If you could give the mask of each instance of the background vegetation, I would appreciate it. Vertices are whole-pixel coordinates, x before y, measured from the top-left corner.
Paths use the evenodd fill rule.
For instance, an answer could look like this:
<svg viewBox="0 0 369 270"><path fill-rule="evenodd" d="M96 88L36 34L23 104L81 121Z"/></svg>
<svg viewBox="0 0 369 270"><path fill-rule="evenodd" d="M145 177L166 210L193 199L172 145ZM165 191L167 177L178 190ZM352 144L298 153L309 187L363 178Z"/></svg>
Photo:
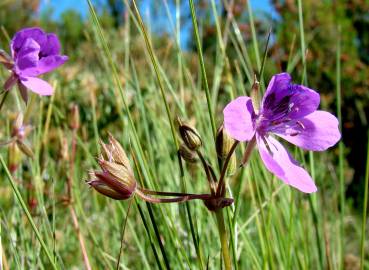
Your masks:
<svg viewBox="0 0 369 270"><path fill-rule="evenodd" d="M241 269L352 269L369 268L369 242L362 229L363 221L367 223L363 214L365 179L369 176L367 159L369 103L369 1L272 1L276 14L255 13L247 0L222 1L195 1L212 108L217 128L222 122L222 108L234 97L249 93L254 73L261 75L262 90L274 73L289 71L296 82L304 82L321 93L321 107L339 116L342 123L343 138L340 144L324 153L312 154L290 149L311 173L320 191L310 197L286 186L265 170L257 154L253 154L249 167L236 179L229 177L231 193L236 203L227 210L226 220L234 268ZM70 57L68 63L47 78L57 89L52 97L33 97L28 109L28 121L35 128L28 139L35 153L35 159L26 158L15 148L2 147L0 153L12 170L14 179L56 265L63 269L83 268L104 269L115 268L120 247L121 229L130 202L106 199L85 185L89 169L97 167L96 158L99 152L98 138L106 140L108 131L116 136L128 152L137 177L144 177L146 186L157 190L180 191L185 185L188 192L206 192L206 180L198 165L187 165L185 177L180 176L175 144L152 60L131 2L116 0L95 2L97 18L91 13L85 18L73 10L65 11L56 21L50 11L38 12L38 0L8 1L0 2L0 47L8 51L9 38L22 27L37 25L60 36L64 53ZM220 246L214 217L201 202L191 202L186 205L150 205L133 200L124 237L123 253L120 265L121 269L221 269ZM205 95L188 1L152 1L148 8L150 17L145 27L152 43L154 56L159 62L158 72L169 107L169 116L172 120L178 115L195 125L205 142L203 152L214 166L217 161ZM2 255L4 269L49 269L50 265L8 182L6 171L3 166L0 181L0 204ZM25 108L13 90L1 112L0 140L9 138L11 123L18 111ZM71 128L71 107L79 108L80 126L76 129ZM0 69L0 82L4 82L7 76L5 69ZM264 56L266 55L264 72L260 74ZM72 194L68 195L68 182L72 184ZM133 126L129 123L128 114L133 118Z"/></svg>

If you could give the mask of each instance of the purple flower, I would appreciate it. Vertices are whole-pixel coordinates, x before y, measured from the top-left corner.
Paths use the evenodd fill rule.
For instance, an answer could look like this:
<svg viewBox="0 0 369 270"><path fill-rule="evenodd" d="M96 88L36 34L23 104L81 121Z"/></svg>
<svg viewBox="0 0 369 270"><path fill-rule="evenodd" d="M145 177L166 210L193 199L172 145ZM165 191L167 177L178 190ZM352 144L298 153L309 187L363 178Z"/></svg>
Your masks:
<svg viewBox="0 0 369 270"><path fill-rule="evenodd" d="M53 70L65 63L68 59L68 57L60 54L60 43L57 37L54 33L46 33L41 29L36 27L34 28L26 28L16 33L11 42L10 48L11 50L11 58L4 51L0 51L0 62L13 73L11 75L4 85L5 92L7 91L16 84L17 84L24 102L27 102L27 89L28 89L40 95L50 95L54 92L52 86L45 81L36 77Z"/></svg>
<svg viewBox="0 0 369 270"><path fill-rule="evenodd" d="M224 110L224 125L231 137L239 141L249 141L256 138L259 153L267 169L287 184L292 186L303 192L308 193L315 192L317 189L311 177L272 135L276 135L306 150L318 151L322 151L336 144L339 140L341 136L338 127L338 122L337 118L328 112L317 110L320 102L320 97L318 93L302 85L296 85L291 82L291 76L287 73L281 73L272 77L262 101L260 111L258 112L254 110L251 98L244 96L239 97L229 103Z"/></svg>

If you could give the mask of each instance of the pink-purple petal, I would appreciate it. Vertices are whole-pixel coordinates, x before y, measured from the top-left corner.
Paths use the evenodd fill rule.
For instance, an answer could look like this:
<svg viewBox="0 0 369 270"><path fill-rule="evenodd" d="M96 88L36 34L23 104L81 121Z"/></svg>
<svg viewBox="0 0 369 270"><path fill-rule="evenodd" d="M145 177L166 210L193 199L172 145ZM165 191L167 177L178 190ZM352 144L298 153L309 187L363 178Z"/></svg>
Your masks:
<svg viewBox="0 0 369 270"><path fill-rule="evenodd" d="M25 28L20 31L16 33L11 42L11 46L12 56L15 57L20 49L24 46L25 41L27 38L31 38L35 40L36 42L42 46L46 41L46 37L44 31L41 29L37 27L33 27L31 28Z"/></svg>
<svg viewBox="0 0 369 270"><path fill-rule="evenodd" d="M280 73L275 75L271 78L266 91L264 95L262 103L262 107L263 107L265 100L270 94L274 93L277 100L280 100L285 94L285 92L288 88L291 83L292 79L290 75L287 73Z"/></svg>
<svg viewBox="0 0 369 270"><path fill-rule="evenodd" d="M293 84L291 77L288 73L282 73L273 76L270 82L267 90L263 98L262 105L262 113L264 118L273 122L277 122L286 119L297 119L305 116L313 112L318 108L320 101L320 95L315 91L302 85Z"/></svg>
<svg viewBox="0 0 369 270"><path fill-rule="evenodd" d="M290 100L290 112L286 115L292 119L296 119L301 118L317 110L320 103L320 95L315 91L309 88L302 85L292 85L290 88L293 93Z"/></svg>
<svg viewBox="0 0 369 270"><path fill-rule="evenodd" d="M46 35L47 40L41 50L42 55L47 56L56 55L60 54L60 50L61 46L57 36L53 33L50 33Z"/></svg>
<svg viewBox="0 0 369 270"><path fill-rule="evenodd" d="M45 57L38 61L37 66L32 67L23 71L22 74L26 75L24 76L34 77L39 75L44 74L53 70L64 64L68 59L68 57L66 56L57 55L53 55L51 56Z"/></svg>
<svg viewBox="0 0 369 270"><path fill-rule="evenodd" d="M39 59L39 55L40 47L38 43L33 39L31 38L27 38L21 50L19 51L18 56L16 60L16 72L17 72L19 76L22 72L22 71L28 68L34 67L36 66Z"/></svg>
<svg viewBox="0 0 369 270"><path fill-rule="evenodd" d="M336 117L328 112L322 111L316 111L312 113L299 120L299 123L294 126L290 131L294 136L291 136L284 133L276 133L277 135L290 142L306 150L317 151L323 151L333 146L340 140L341 136L339 129L339 123Z"/></svg>
<svg viewBox="0 0 369 270"><path fill-rule="evenodd" d="M24 77L26 78L21 78L21 84L22 84L33 92L42 96L48 96L52 95L54 90L50 84L43 80L35 77Z"/></svg>
<svg viewBox="0 0 369 270"><path fill-rule="evenodd" d="M317 188L314 182L308 173L300 166L298 164L296 160L294 160L284 147L277 140L272 137L265 138L268 145L268 148L260 136L257 136L257 142L259 150L260 155L266 167L270 172L274 174L285 183L305 193L309 193L316 192Z"/></svg>
<svg viewBox="0 0 369 270"><path fill-rule="evenodd" d="M254 114L254 110L252 104L251 98L245 96L241 96L232 101L225 107L223 111L224 117L224 127L231 137L236 140L241 141L249 141L253 136L255 132L253 120Z"/></svg>

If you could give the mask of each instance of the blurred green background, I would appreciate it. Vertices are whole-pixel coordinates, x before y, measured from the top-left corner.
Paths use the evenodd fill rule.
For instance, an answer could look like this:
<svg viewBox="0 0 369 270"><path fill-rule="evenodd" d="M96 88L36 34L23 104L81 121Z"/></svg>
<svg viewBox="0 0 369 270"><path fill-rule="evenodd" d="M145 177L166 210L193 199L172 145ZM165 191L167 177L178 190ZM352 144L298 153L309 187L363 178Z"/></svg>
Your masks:
<svg viewBox="0 0 369 270"><path fill-rule="evenodd" d="M305 32L307 81L310 88L316 89L321 95L321 106L334 113L337 109L336 89L337 81L337 45L340 40L341 47L340 59L341 67L342 130L344 147L344 189L348 210L355 221L362 213L366 159L366 146L368 139L369 93L369 1L364 0L336 1L302 0L302 12ZM27 26L41 26L45 31L57 33L61 41L63 53L70 57L69 63L48 77L58 82L58 94L54 101L54 110L47 141L48 155L62 159L63 139L60 129L65 128L72 102L80 106L81 124L80 139L91 144L88 149L81 150L82 160L85 151L95 158L98 154L96 145L97 134L106 139L107 132L120 133L124 128L119 115L121 106L110 90L113 79L106 76L107 62L102 45L96 41L97 30L93 27L87 4L83 1L75 1L75 6L66 5L67 1L41 2L37 0L1 0L0 5L0 47L8 51L9 38L18 30ZM295 81L300 82L304 71L300 50L300 26L297 0L251 1L248 6L247 0L234 0L230 10L219 1L215 1L221 29L238 29L238 35L224 34L228 42L225 52L227 61L221 71L217 70L220 53L216 21L213 17L211 1L199 0L195 1L210 88L217 91L217 124L221 122L221 110L229 98L229 87L249 88L253 74L258 72L269 30L271 34L264 72L265 84L273 74L285 71L291 72ZM188 1L156 1L144 0L138 2L157 56L174 92L183 100L183 104L172 111L176 114L180 114L187 110L188 119L199 114L196 110L207 110L203 107L194 107L190 88L201 88L196 46ZM162 112L156 110L156 105L150 103L155 79L147 61L147 51L141 35L132 21L125 1L117 0L93 1L115 62L120 67L119 78L124 85L134 82L136 87L127 87L126 96L135 119L140 119L141 111L133 99L141 95L145 100L145 105L159 120ZM324 166L327 159L326 169L333 180L318 184L327 192L323 196L331 196L338 187L338 146L330 150L326 159L319 166ZM187 69L182 73L177 70L178 50ZM159 164L164 154L159 152L151 154ZM47 115L48 103L42 102L43 114ZM176 106L179 102L170 95L169 103ZM85 165L79 174L80 178L86 178ZM156 126L156 121L152 119L146 126ZM27 203L32 207L32 192ZM174 35L177 25L180 21L180 30ZM340 210L338 199L332 202ZM240 54L245 56L245 64L240 59ZM170 148L171 157L175 156L174 149ZM1 136L6 137L6 131L0 131ZM123 74L131 69L136 73ZM250 22L250 15L254 22L254 29ZM181 85L182 80L188 81L185 86ZM165 146L159 145L158 149L164 150ZM249 12L248 7L253 7L253 12ZM145 139L145 130L140 133ZM177 19L178 6L181 11ZM129 57L125 54L129 46ZM231 13L234 20L228 20ZM352 247L353 254L358 249ZM238 46L241 41L245 47ZM229 23L236 23L230 28ZM242 68L243 63L249 68ZM324 198L321 204L324 208ZM257 45L253 36L257 38Z"/></svg>

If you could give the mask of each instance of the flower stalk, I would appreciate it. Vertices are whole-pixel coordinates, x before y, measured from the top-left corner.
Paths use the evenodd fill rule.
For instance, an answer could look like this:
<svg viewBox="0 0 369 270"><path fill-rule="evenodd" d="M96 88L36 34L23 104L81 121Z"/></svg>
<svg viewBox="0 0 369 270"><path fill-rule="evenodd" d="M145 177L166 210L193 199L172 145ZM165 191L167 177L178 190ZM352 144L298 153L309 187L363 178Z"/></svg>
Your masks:
<svg viewBox="0 0 369 270"><path fill-rule="evenodd" d="M228 243L228 238L226 229L224 221L223 209L220 209L216 211L216 216L217 220L218 230L220 238L222 254L224 262L225 268L226 270L230 270L232 269L231 264L231 260L229 252Z"/></svg>

